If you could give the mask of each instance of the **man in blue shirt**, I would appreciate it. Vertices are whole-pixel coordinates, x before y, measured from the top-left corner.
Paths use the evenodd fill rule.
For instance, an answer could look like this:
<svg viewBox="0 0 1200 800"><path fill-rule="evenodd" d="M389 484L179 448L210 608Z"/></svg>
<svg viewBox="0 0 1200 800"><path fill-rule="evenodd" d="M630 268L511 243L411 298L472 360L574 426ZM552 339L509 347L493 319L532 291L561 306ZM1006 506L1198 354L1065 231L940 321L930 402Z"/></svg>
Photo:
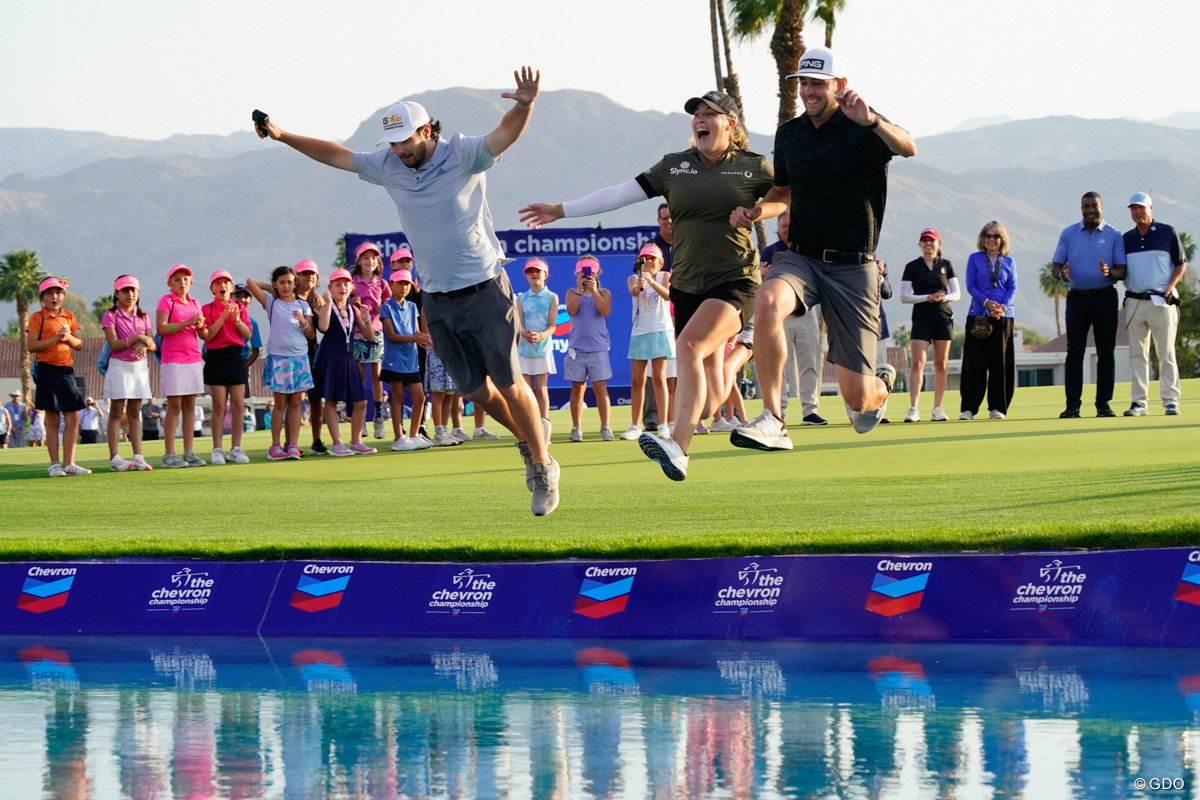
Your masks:
<svg viewBox="0 0 1200 800"><path fill-rule="evenodd" d="M1065 383L1066 407L1059 418L1080 418L1083 377L1083 364L1090 328L1094 338L1097 360L1095 407L1097 417L1113 417L1114 413L1109 404L1112 397L1115 368L1114 350L1117 325L1118 299L1115 284L1125 273L1126 261L1123 239L1119 231L1104 222L1102 198L1097 192L1087 192L1081 199L1082 222L1065 228L1060 235L1052 262L1052 275L1070 285L1066 304L1067 350Z"/></svg>
<svg viewBox="0 0 1200 800"><path fill-rule="evenodd" d="M1129 262L1124 276L1126 321L1129 343L1132 404L1124 416L1142 416L1148 414L1149 350L1152 336L1159 363L1160 398L1167 415L1179 415L1180 384L1175 349L1175 341L1179 317L1179 297L1174 289L1183 276L1187 263L1179 236L1171 226L1153 219L1153 203L1149 194L1140 192L1131 196L1129 210L1136 227L1123 235L1123 243Z"/></svg>

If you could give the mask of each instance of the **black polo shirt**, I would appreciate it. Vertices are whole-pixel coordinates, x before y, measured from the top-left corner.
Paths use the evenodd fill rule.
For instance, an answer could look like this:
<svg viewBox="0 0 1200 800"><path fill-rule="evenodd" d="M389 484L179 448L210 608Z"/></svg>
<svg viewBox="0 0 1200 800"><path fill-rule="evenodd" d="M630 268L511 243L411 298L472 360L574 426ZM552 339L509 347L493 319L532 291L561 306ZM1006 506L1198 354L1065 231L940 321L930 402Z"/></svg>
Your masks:
<svg viewBox="0 0 1200 800"><path fill-rule="evenodd" d="M879 238L886 200L888 164L894 154L875 132L848 119L840 108L817 129L806 114L781 124L776 133L774 159L775 186L792 188L789 239L798 246L852 252L874 252Z"/></svg>
<svg viewBox="0 0 1200 800"><path fill-rule="evenodd" d="M948 284L950 279L956 277L951 262L939 257L935 261L932 269L927 266L923 258L917 258L905 265L902 281L911 282L913 294L926 295L938 292L948 293ZM920 319L952 318L952 311L948 303L932 303L924 301L913 305L913 320Z"/></svg>

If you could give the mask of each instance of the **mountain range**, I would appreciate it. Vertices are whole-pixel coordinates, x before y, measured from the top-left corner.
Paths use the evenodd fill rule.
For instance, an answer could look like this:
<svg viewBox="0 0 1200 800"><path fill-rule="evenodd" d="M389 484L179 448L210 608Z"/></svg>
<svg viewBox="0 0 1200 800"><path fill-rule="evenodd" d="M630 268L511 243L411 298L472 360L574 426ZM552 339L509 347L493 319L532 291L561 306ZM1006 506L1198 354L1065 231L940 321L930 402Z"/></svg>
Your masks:
<svg viewBox="0 0 1200 800"><path fill-rule="evenodd" d="M325 267L334 259L337 236L346 231L387 232L399 227L394 206L381 189L313 162L275 142L260 141L249 130L249 108L246 131L226 136L177 136L157 142L47 129L0 129L0 215L0 251L34 248L48 272L73 275L72 289L90 299L106 293L116 274L136 274L155 298L168 266L184 262L202 274L223 266L238 276L264 277L274 265L312 258ZM1019 271L1017 320L1054 335L1053 303L1038 290L1037 271L1052 255L1058 232L1079 218L1079 196L1097 190L1106 198L1106 219L1123 231L1132 226L1125 205L1133 191L1151 191L1156 199L1156 218L1200 235L1200 130L1134 121L1053 117L991 124L919 139L916 158L894 160L879 255L888 261L898 298L884 305L894 327L907 321L910 313L898 300L902 264L918 256L917 232L930 225L942 232L945 256L961 269L983 223L998 218L1008 229ZM532 201L562 201L634 177L665 153L686 148L690 132L686 114L633 111L595 93L565 90L542 93L527 133L488 174L489 200L497 228L519 228L517 209ZM510 104L499 91L456 88L415 95L450 132L485 133L493 128ZM605 227L654 224L656 200L572 223ZM383 107L360 122L345 144L355 150L373 150ZM752 133L750 148L769 155L773 137ZM965 299L955 307L960 320L966 309Z"/></svg>

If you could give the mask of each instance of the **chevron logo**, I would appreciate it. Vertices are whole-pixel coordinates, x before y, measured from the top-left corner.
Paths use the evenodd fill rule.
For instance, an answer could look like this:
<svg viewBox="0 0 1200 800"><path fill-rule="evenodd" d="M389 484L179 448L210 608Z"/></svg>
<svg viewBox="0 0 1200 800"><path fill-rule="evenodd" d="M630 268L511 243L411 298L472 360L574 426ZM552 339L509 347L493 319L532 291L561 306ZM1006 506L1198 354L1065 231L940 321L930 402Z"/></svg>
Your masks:
<svg viewBox="0 0 1200 800"><path fill-rule="evenodd" d="M1194 605L1200 605L1200 565L1187 563L1183 573L1174 593L1174 599Z"/></svg>
<svg viewBox="0 0 1200 800"><path fill-rule="evenodd" d="M348 585L351 575L346 575L325 580L314 578L308 575L301 575L296 589L290 601L291 606L306 612L313 613L334 608L338 606Z"/></svg>
<svg viewBox="0 0 1200 800"><path fill-rule="evenodd" d="M926 572L897 579L877 571L865 607L868 611L885 616L895 616L919 608L930 573Z"/></svg>
<svg viewBox="0 0 1200 800"><path fill-rule="evenodd" d="M57 580L43 581L27 576L17 603L17 608L36 614L42 613L63 607L67 601L69 591L73 584L74 574Z"/></svg>
<svg viewBox="0 0 1200 800"><path fill-rule="evenodd" d="M595 619L615 614L624 611L632 588L636 568L605 569L593 567L588 569L580 589L574 609L576 613ZM594 579L614 572L628 575L617 580L605 583Z"/></svg>

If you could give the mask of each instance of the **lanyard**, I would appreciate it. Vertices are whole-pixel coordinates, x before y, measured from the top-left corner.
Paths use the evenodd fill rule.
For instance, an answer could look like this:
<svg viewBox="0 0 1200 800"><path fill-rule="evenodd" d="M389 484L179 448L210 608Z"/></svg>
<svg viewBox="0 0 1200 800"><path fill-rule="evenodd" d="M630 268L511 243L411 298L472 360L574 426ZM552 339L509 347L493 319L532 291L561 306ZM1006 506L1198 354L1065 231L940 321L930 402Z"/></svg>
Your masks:
<svg viewBox="0 0 1200 800"><path fill-rule="evenodd" d="M349 303L346 304L346 311L341 310L336 303L331 301L333 306L333 310L338 320L345 332L345 338L347 351L351 350L351 340L352 332L350 324Z"/></svg>

